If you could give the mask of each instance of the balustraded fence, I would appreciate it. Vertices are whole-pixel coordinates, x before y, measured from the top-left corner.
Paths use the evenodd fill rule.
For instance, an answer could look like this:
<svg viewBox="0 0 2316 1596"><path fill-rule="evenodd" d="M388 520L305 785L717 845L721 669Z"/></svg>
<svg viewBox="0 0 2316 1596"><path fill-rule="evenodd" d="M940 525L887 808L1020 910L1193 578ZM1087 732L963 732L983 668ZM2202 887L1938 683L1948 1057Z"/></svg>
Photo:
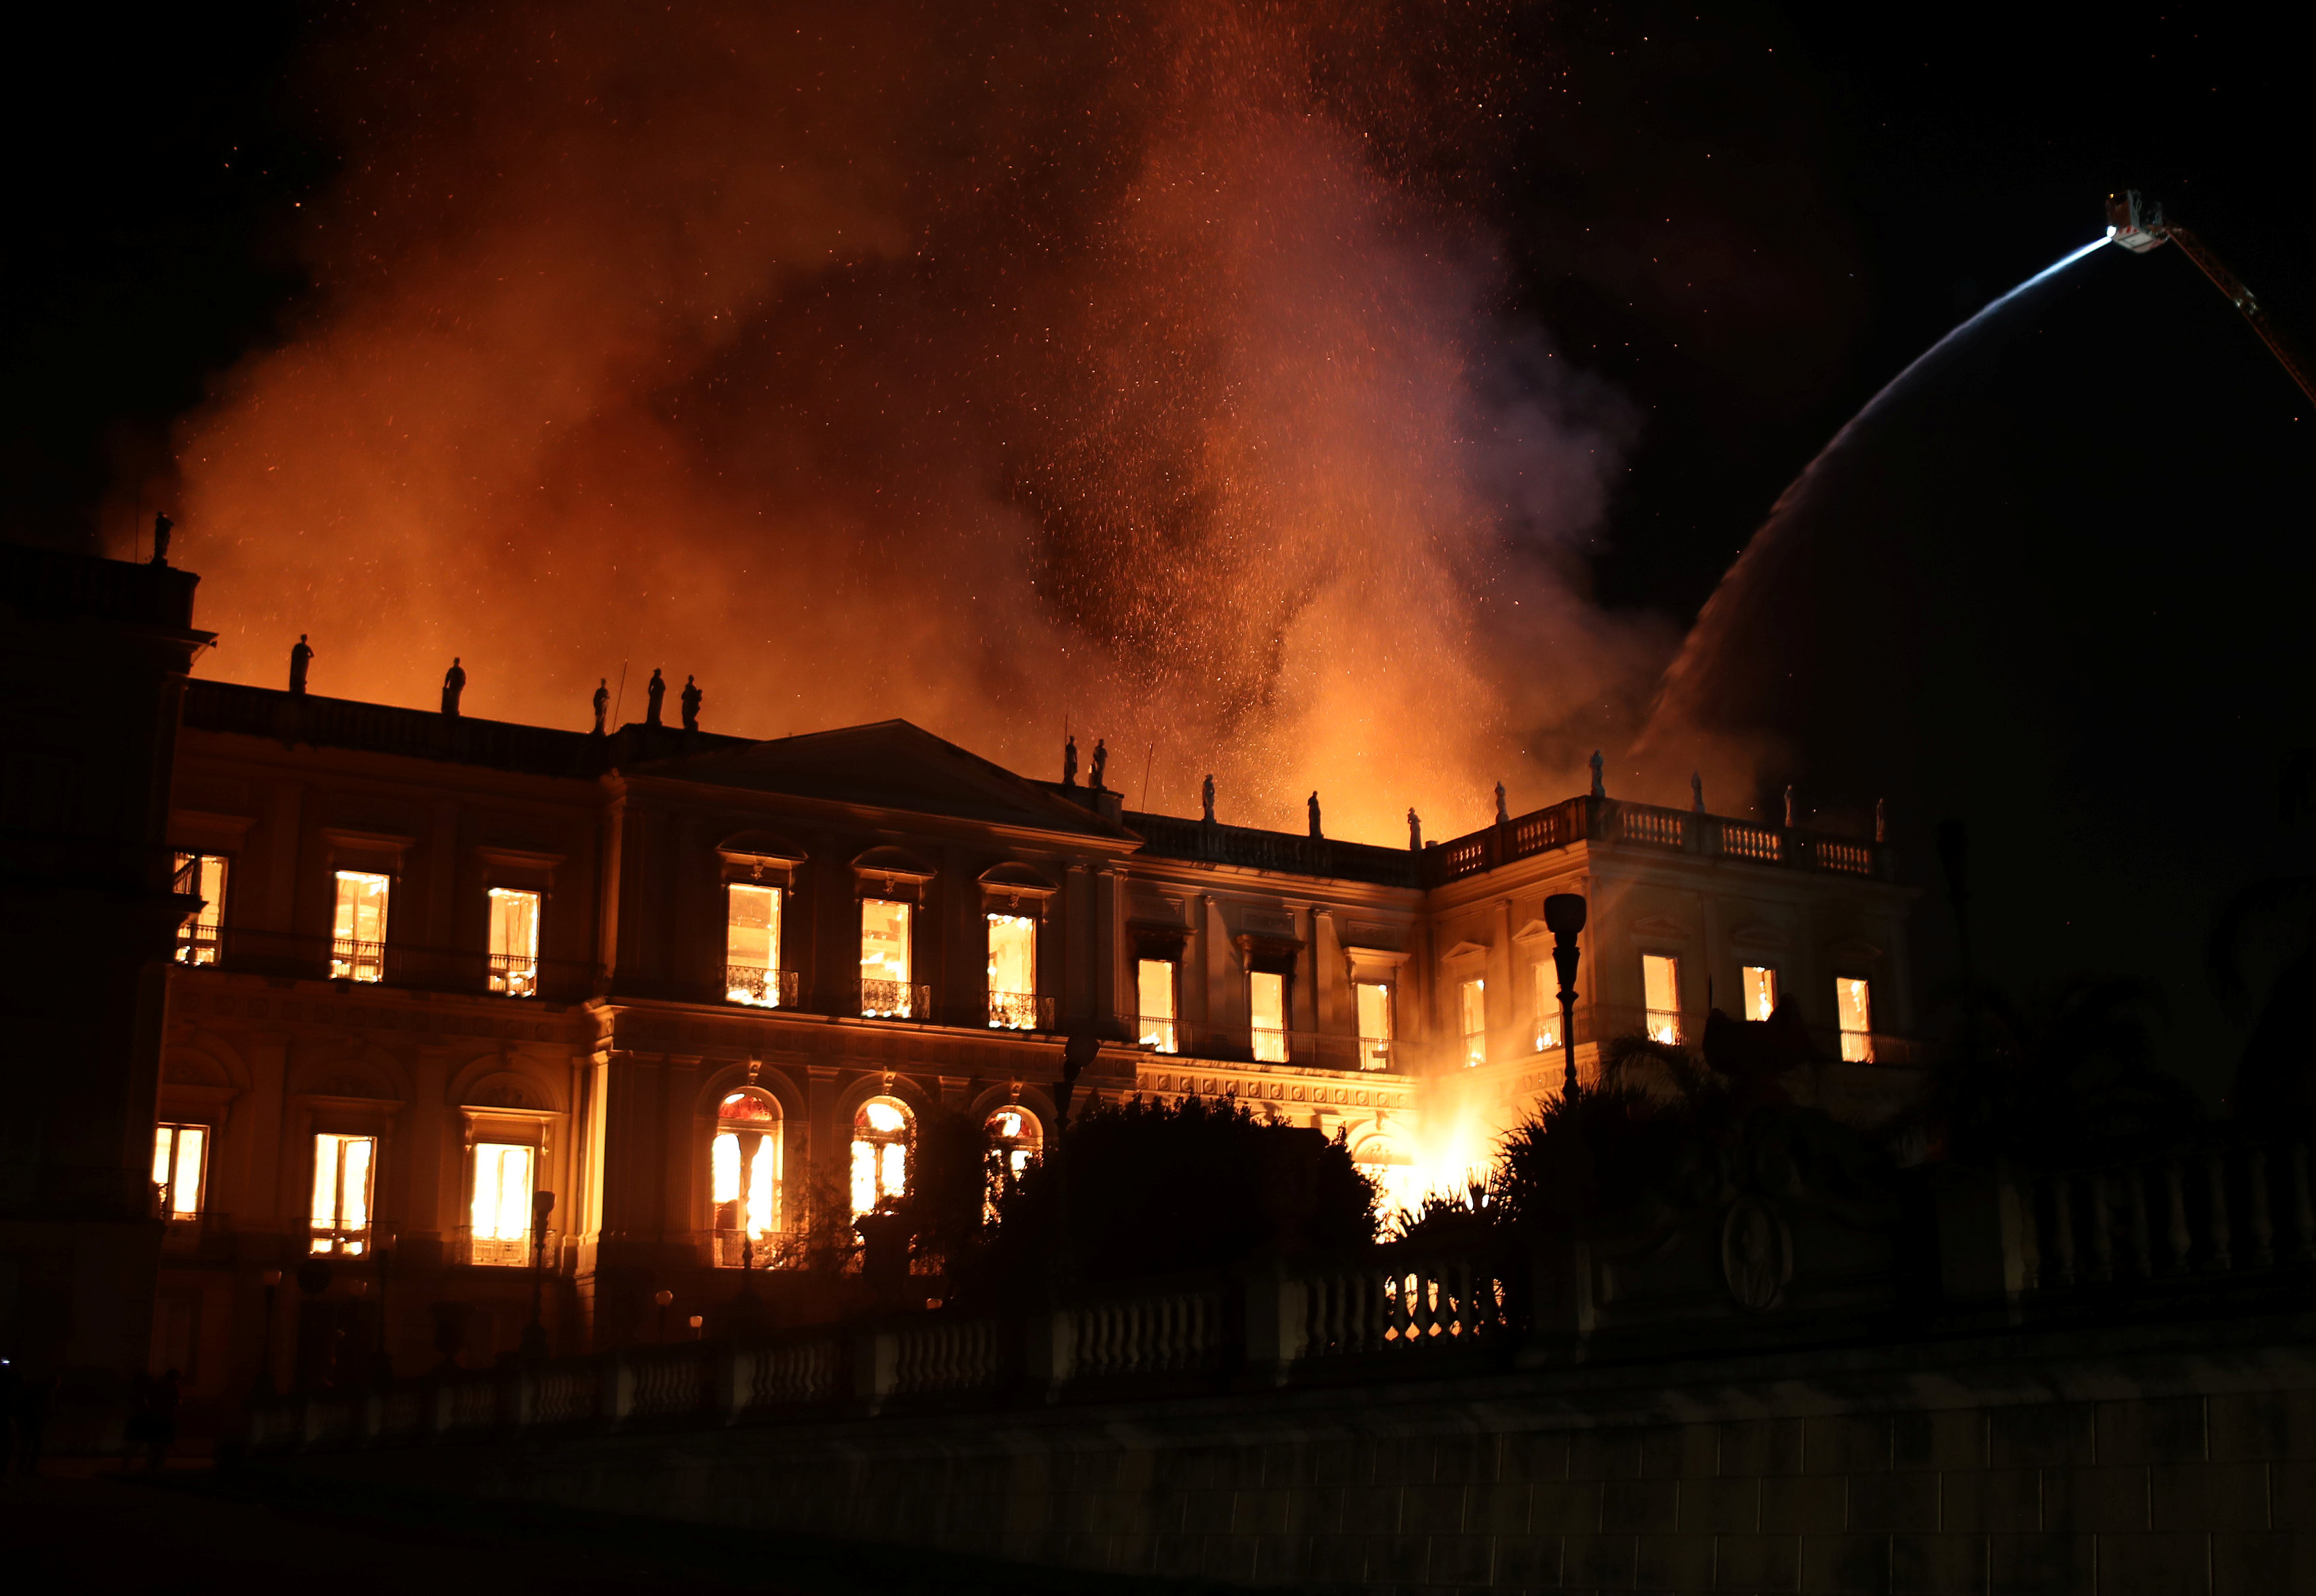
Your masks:
<svg viewBox="0 0 2316 1596"><path fill-rule="evenodd" d="M2312 1206L2310 1143L2288 1137L2205 1143L2078 1168L2014 1174L2013 1188L2019 1208L2018 1273L2026 1292L2044 1293L2132 1285L2202 1289L2220 1280L2245 1279L2316 1263L2316 1206Z"/></svg>
<svg viewBox="0 0 2316 1596"><path fill-rule="evenodd" d="M1539 1236L1533 1253L1500 1242L1395 1243L1282 1268L1142 1280L1002 1312L946 1311L635 1348L384 1386L254 1399L247 1436L254 1450L402 1446L503 1438L534 1429L576 1432L862 1416L925 1408L1101 1401L1456 1375L1565 1361L1825 1342L1896 1310L1901 1277L1942 1281L1940 1304L1921 1311L1976 1324L1995 1297L2012 1324L2079 1324L2087 1315L2126 1315L2149 1297L2176 1312L2303 1311L2316 1296L2316 1209L2310 1142L2293 1136L2214 1135L2169 1148L2029 1172L1942 1166L1920 1171L1937 1211L1935 1243L1924 1243L1895 1201L1877 1221L1858 1206L1784 1190L1693 1203L1625 1232L1612 1227Z"/></svg>

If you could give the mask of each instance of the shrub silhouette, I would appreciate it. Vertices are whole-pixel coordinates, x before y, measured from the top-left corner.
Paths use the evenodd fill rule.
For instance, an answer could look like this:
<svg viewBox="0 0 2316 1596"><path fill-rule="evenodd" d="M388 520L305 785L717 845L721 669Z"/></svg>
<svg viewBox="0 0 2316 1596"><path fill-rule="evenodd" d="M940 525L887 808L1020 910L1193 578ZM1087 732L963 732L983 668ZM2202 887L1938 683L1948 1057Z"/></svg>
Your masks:
<svg viewBox="0 0 2316 1596"><path fill-rule="evenodd" d="M1174 1105L1136 1100L1090 1110L1069 1126L1066 1141L996 1199L997 1217L958 1279L966 1294L1028 1288L1067 1279L1091 1282L1231 1266L1262 1257L1350 1249L1374 1239L1376 1184L1356 1167L1341 1137L1257 1118L1234 1101L1190 1098Z"/></svg>

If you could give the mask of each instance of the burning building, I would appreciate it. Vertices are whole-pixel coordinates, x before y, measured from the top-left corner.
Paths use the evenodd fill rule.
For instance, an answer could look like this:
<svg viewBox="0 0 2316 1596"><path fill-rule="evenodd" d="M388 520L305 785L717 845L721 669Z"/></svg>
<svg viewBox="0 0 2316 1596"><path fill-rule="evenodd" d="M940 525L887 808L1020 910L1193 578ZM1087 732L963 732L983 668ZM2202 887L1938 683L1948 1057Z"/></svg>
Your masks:
<svg viewBox="0 0 2316 1596"><path fill-rule="evenodd" d="M1224 1097L1344 1139L1396 1205L1486 1164L1493 1132L1559 1087L1565 1057L1589 1076L1604 1037L1690 1038L1715 1005L1756 1017L1794 1004L1827 1061L1802 1089L1838 1110L1879 1113L1908 1092L1907 891L1881 843L1623 801L1598 790L1424 847L1388 848L1195 818L1129 811L1107 787L1022 776L899 719L762 742L655 723L577 732L203 680L187 688L167 831L189 915L172 967L151 1172L165 1234L153 1358L216 1400L267 1378L493 1357L541 1333L566 1350L650 1336L797 1288L810 1232L878 1208L906 1182L913 1123L934 1103L972 1114L1013 1164L1037 1156L1064 1110L1127 1097ZM1591 913L1565 1036L1542 900L1581 893Z"/></svg>

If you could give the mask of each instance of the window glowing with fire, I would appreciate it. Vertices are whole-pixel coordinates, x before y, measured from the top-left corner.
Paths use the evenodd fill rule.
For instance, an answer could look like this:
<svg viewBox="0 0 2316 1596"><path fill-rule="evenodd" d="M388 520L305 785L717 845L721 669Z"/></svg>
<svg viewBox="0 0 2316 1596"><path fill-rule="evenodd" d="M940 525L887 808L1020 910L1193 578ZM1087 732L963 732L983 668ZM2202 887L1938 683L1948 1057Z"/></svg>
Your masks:
<svg viewBox="0 0 2316 1596"><path fill-rule="evenodd" d="M911 929L913 905L904 902L866 897L860 903L860 1005L863 1015L908 1018L913 1012L914 995L911 982Z"/></svg>
<svg viewBox="0 0 2316 1596"><path fill-rule="evenodd" d="M777 1103L762 1091L745 1090L726 1094L719 1103L710 1159L711 1196L718 1265L768 1267L780 1225L781 1121Z"/></svg>
<svg viewBox="0 0 2316 1596"><path fill-rule="evenodd" d="M898 1202L906 1191L913 1117L905 1105L894 1098L881 1097L867 1100L856 1112L851 1150L851 1198L854 1216L883 1210Z"/></svg>

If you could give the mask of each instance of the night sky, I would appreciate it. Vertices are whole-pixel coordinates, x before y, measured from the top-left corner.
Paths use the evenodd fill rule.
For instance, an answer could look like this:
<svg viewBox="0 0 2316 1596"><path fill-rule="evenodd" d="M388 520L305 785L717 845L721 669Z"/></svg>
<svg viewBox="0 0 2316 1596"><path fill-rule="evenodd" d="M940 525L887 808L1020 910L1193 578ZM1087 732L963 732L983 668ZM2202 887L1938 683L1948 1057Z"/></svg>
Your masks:
<svg viewBox="0 0 2316 1596"><path fill-rule="evenodd" d="M1604 599L1691 616L1777 493L1859 404L1968 311L2098 231L2100 196L2124 183L2158 195L2218 246L2288 327L2307 326L2316 298L2316 220L2276 154L2306 143L2290 53L2252 12L2124 5L2086 21L2013 7L1538 6L1530 16L1509 132L1450 183L1465 184L1513 242L1523 299L1573 356L1636 400L1644 424L1595 567ZM200 16L158 7L128 28L85 8L55 13L44 50L11 52L4 111L19 161L0 276L0 522L13 538L64 543L88 537L104 487L165 459L169 421L200 399L209 377L279 334L304 285L287 234L336 168L304 61L374 24L375 8L249 4Z"/></svg>

